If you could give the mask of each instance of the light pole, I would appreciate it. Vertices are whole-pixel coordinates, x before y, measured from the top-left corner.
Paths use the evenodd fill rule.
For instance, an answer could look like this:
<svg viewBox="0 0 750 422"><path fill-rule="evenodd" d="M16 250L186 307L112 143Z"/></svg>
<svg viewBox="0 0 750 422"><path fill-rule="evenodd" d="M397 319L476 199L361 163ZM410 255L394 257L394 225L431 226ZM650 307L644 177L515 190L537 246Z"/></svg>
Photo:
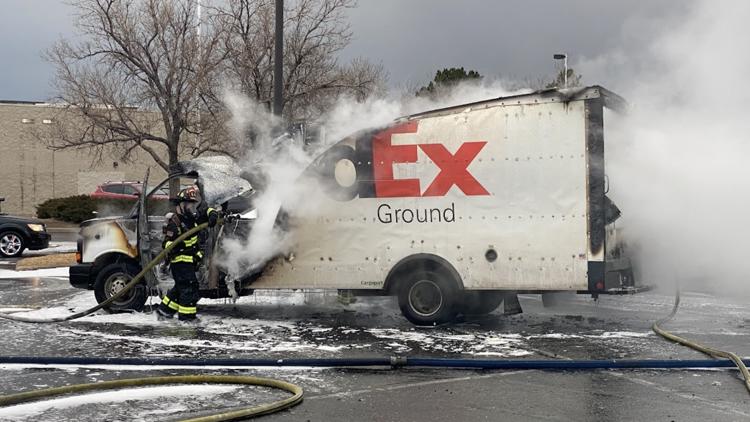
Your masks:
<svg viewBox="0 0 750 422"><path fill-rule="evenodd" d="M557 53L559 54L554 54L553 57L556 60L564 60L564 88L567 88L568 71L567 58L567 54L563 53Z"/></svg>
<svg viewBox="0 0 750 422"><path fill-rule="evenodd" d="M274 86L273 111L276 116L282 116L283 100L283 15L284 9L283 0L275 0L275 44L274 67Z"/></svg>

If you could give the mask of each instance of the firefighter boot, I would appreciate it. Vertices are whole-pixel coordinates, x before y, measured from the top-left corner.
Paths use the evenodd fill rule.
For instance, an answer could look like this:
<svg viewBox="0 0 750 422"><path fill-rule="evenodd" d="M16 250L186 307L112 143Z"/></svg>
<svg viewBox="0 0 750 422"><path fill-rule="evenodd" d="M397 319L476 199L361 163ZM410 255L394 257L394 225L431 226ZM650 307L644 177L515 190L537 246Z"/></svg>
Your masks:
<svg viewBox="0 0 750 422"><path fill-rule="evenodd" d="M161 306L156 308L156 312L157 320L161 321L166 320L173 318L174 314L175 313L170 313L166 311L165 311Z"/></svg>
<svg viewBox="0 0 750 422"><path fill-rule="evenodd" d="M171 319L175 314L179 308L179 306L177 303L170 299L169 294L174 292L170 291L168 294L163 297L162 301L156 310L157 319L162 320Z"/></svg>

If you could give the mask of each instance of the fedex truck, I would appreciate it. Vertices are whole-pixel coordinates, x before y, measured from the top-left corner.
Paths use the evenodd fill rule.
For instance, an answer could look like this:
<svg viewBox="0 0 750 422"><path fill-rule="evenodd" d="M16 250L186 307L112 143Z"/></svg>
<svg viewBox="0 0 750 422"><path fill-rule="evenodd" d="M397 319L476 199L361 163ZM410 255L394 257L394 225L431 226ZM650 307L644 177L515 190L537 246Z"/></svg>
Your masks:
<svg viewBox="0 0 750 422"><path fill-rule="evenodd" d="M314 180L306 192L316 203L308 212L277 220L289 232L293 243L289 251L239 280L230 280L215 261L203 269L202 295L212 297L249 294L258 289L339 289L357 294L396 295L403 315L415 324L428 325L452 321L458 314L490 312L516 292L538 293L568 291L595 295L639 291L633 269L613 226L620 210L605 196L604 135L604 108L621 109L625 101L600 86L579 89L549 90L471 103L403 117L386 127L360 132L341 140L318 156L299 179ZM148 217L146 203L124 219L85 222L80 243L81 264L71 268L71 284L96 290L101 302L158 251L160 217ZM188 163L181 173L172 176L193 176L210 201L225 201L230 195L242 195L250 189L246 180L235 183L233 192L212 193L211 169ZM210 236L209 243L215 254L221 254L222 237L252 235L253 217L248 216ZM103 238L96 226L109 223L111 233L122 229L120 253ZM122 307L141 308L149 289L146 285L139 297L126 299ZM108 282L114 276L120 283Z"/></svg>

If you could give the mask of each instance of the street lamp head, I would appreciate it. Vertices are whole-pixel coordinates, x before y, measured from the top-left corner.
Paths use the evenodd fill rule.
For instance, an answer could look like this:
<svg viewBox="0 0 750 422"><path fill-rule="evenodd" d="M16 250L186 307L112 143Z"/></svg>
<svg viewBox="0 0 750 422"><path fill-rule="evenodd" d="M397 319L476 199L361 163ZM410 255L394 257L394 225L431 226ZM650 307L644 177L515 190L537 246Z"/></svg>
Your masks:
<svg viewBox="0 0 750 422"><path fill-rule="evenodd" d="M564 67L563 80L563 88L567 89L568 85L568 65L567 54L563 53L557 53L552 56L556 60L563 60ZM558 79L559 81L559 76Z"/></svg>

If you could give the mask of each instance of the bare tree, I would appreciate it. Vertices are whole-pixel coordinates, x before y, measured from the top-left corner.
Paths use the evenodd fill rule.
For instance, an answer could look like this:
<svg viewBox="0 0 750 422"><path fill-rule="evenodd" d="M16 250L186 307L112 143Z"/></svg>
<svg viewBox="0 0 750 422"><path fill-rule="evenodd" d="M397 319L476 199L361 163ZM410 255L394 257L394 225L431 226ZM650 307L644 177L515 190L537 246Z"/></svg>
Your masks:
<svg viewBox="0 0 750 422"><path fill-rule="evenodd" d="M70 148L89 149L100 156L103 152L117 151L122 159L127 160L135 150L145 151L160 166L167 171L185 154L197 156L210 151L219 152L224 149L214 140L199 136L211 123L201 113L200 98L224 58L225 49L221 31L217 31L213 15L204 16L200 36L196 4L191 0L76 0L71 3L77 10L80 41L59 40L45 55L56 67L55 85L59 101L67 105L66 114L72 119L57 119L59 126L50 133L49 146L58 149ZM170 187L173 195L179 187L176 181ZM182 145L187 137L194 138L190 145Z"/></svg>
<svg viewBox="0 0 750 422"><path fill-rule="evenodd" d="M284 11L284 114L287 120L315 118L330 107L335 99L344 94L361 100L383 86L385 79L385 73L382 67L359 57L346 65L339 62L337 56L351 41L352 34L345 14L347 9L355 6L354 0L298 0ZM260 103L271 104L273 96L274 0L235 0L228 3L219 13L226 36L227 60L224 67L224 76L246 95Z"/></svg>

